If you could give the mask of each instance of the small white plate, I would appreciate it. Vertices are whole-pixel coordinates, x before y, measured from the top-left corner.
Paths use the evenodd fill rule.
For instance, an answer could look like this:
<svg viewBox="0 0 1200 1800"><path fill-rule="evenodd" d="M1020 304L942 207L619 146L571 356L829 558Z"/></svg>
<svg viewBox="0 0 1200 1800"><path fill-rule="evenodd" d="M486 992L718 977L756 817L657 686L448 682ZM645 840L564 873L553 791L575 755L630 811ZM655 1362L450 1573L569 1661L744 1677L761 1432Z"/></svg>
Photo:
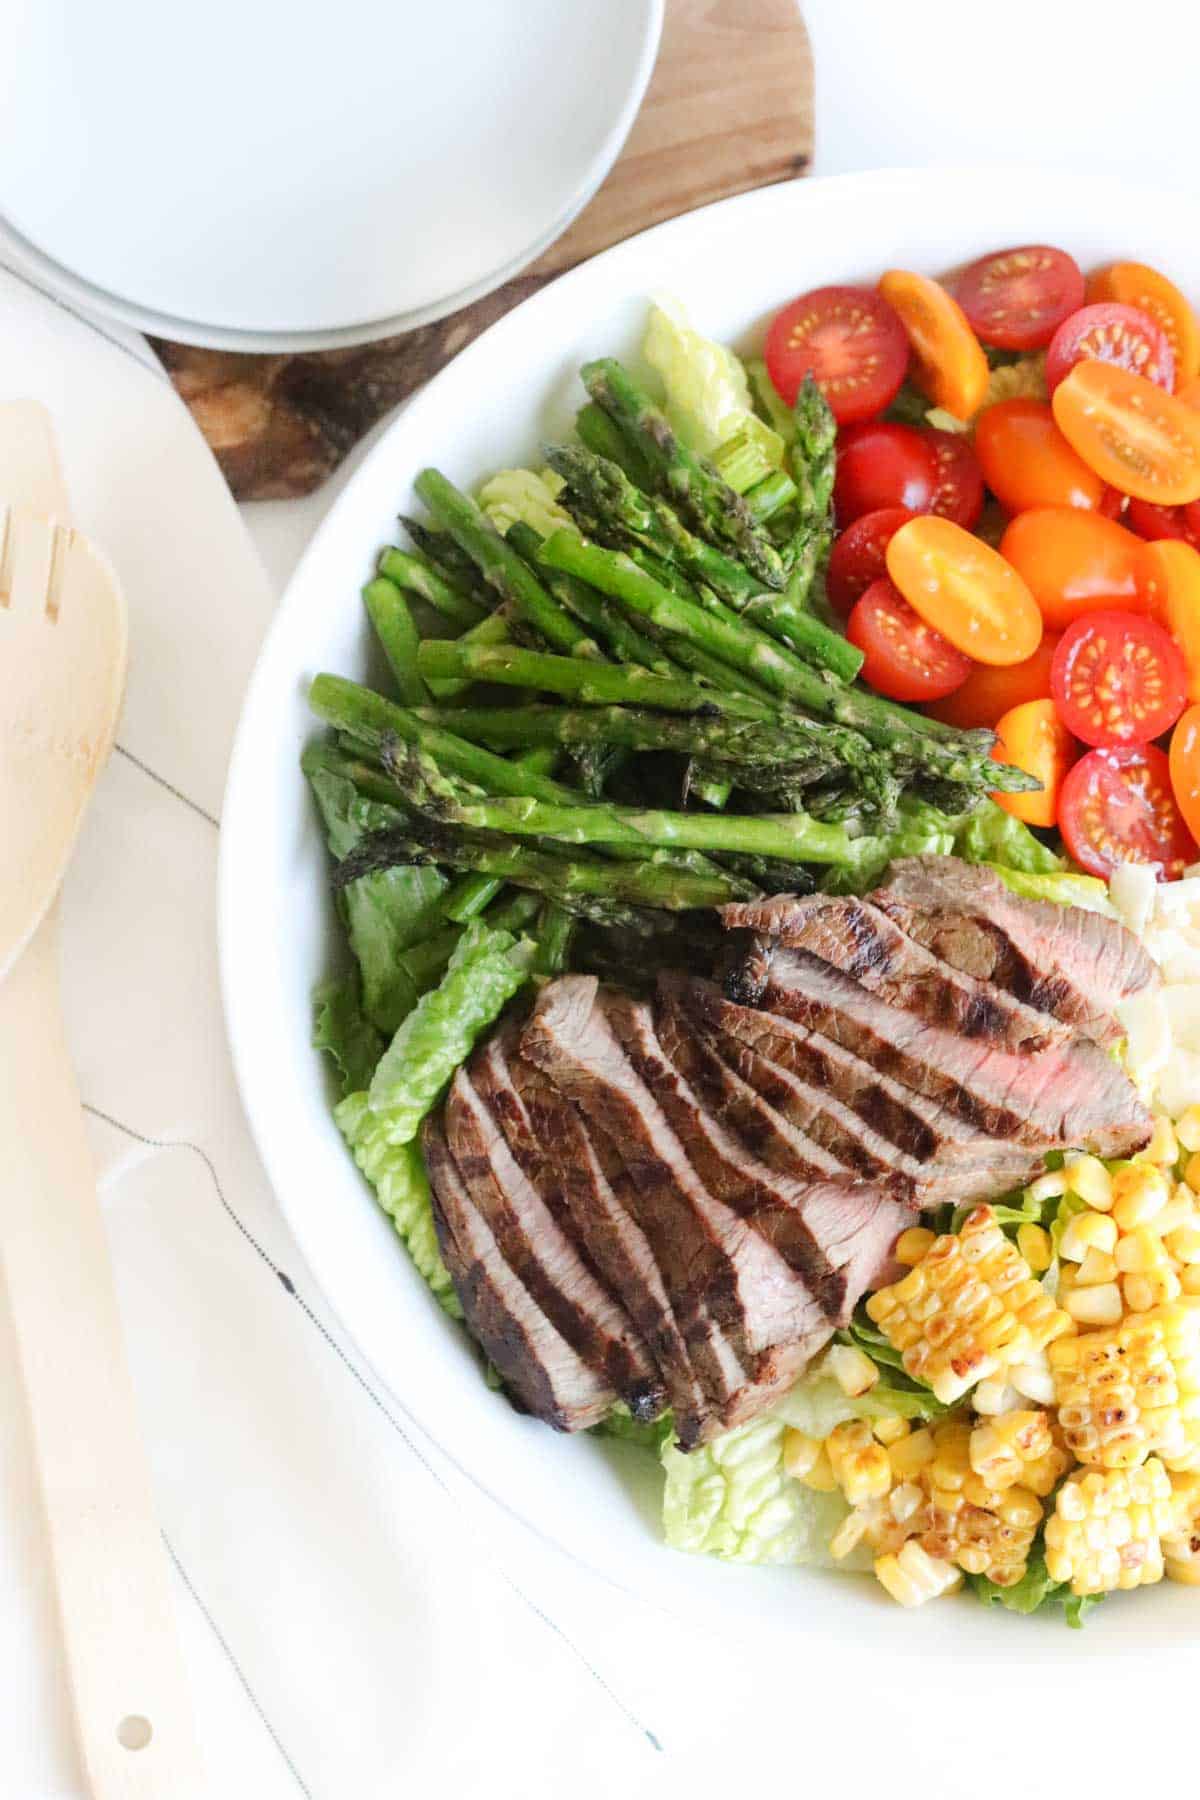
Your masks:
<svg viewBox="0 0 1200 1800"><path fill-rule="evenodd" d="M486 332L417 396L374 447L323 524L286 593L249 690L231 766L224 814L219 906L224 1000L239 1082L270 1177L311 1266L345 1325L402 1405L496 1501L606 1578L708 1628L810 1635L814 1642L911 1660L927 1653L1023 1666L1149 1650L1194 1641L1195 1601L1175 1586L1107 1604L1079 1635L1054 1622L1018 1622L963 1600L914 1617L889 1603L871 1581L784 1569L743 1569L670 1553L661 1542L655 1464L641 1453L588 1438L566 1439L515 1412L485 1385L466 1338L438 1311L351 1163L330 1116L326 1073L309 1043L311 988L336 952L328 863L297 759L316 728L304 701L309 678L322 668L364 679L369 645L358 592L379 546L394 537L396 512L420 511L411 484L421 466L436 464L463 486L537 454L540 441L566 431L583 396L576 371L589 356L632 353L644 327L647 293L671 291L688 303L698 328L732 344L759 345L769 315L795 293L818 283L872 281L884 267L907 266L935 274L996 246L1033 241L1062 243L1087 266L1130 253L1163 268L1200 298L1200 250L1171 194L1039 170L899 171L775 186L683 216L623 244L547 287Z"/></svg>
<svg viewBox="0 0 1200 1800"><path fill-rule="evenodd" d="M8 102L0 116L0 241L9 256L51 288L144 330L219 347L286 349L329 347L410 329L476 299L524 266L565 229L609 171L641 102L657 50L663 0L571 0L461 0L446 10L339 0L336 31L305 29L304 9L260 7L215 0L181 70L149 0L122 0L122 22L77 0L50 0L28 13ZM47 134L45 97L69 95Z"/></svg>

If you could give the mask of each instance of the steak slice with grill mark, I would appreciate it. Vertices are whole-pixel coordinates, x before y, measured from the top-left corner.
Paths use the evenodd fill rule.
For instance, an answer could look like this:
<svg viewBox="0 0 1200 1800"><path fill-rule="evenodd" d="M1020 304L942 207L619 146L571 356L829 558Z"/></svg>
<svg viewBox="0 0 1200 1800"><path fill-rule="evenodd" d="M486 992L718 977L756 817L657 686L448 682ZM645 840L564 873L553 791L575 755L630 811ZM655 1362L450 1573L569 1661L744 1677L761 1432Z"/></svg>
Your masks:
<svg viewBox="0 0 1200 1800"><path fill-rule="evenodd" d="M509 1052L513 1038L500 1037L487 1045L487 1090L513 1154L552 1210L561 1205L597 1269L624 1301L663 1375L681 1442L699 1442L703 1421L712 1409L690 1361L660 1270L644 1233L617 1193L626 1176L616 1156L595 1144L581 1116L534 1065Z"/></svg>
<svg viewBox="0 0 1200 1800"><path fill-rule="evenodd" d="M467 1067L459 1068L444 1108L443 1121L449 1149L468 1193L487 1222L507 1263L568 1343L597 1373L602 1373L636 1418L652 1417L661 1409L664 1391L655 1366L624 1308L600 1283L513 1156L499 1124Z"/></svg>
<svg viewBox="0 0 1200 1800"><path fill-rule="evenodd" d="M1004 1048L1032 1053L1068 1038L1071 1026L1019 1001L1007 990L949 965L903 931L895 921L868 900L838 896L814 895L803 897L780 896L758 902L735 903L719 909L727 927L746 928L815 954L894 1006L913 1011L967 1037L985 1037Z"/></svg>
<svg viewBox="0 0 1200 1800"><path fill-rule="evenodd" d="M812 1336L812 1296L776 1250L744 1220L706 1191L654 1097L636 1074L596 1000L598 983L591 977L567 976L546 986L521 1037L521 1054L539 1065L617 1150L630 1175L629 1196L663 1273L694 1366L715 1399L728 1403L728 1370L700 1357L693 1335L696 1319L706 1314L721 1328L752 1383L760 1353L795 1346L797 1366L811 1353L804 1341Z"/></svg>
<svg viewBox="0 0 1200 1800"><path fill-rule="evenodd" d="M735 1000L749 990L765 1007L810 1024L907 1084L932 1096L991 1136L1011 1138L1042 1153L1052 1149L1087 1147L1106 1157L1124 1157L1148 1143L1152 1122L1127 1078L1093 1041L1080 1035L1064 1046L1048 1048L1036 1057L1024 1057L958 1036L885 1003L817 957L771 940L755 940L732 980Z"/></svg>
<svg viewBox="0 0 1200 1800"><path fill-rule="evenodd" d="M905 933L952 967L1000 986L1030 1006L1065 1021L1108 1047L1123 1034L1113 1015L1120 1001L1158 981L1155 966L1134 935L1118 922L1082 909L1018 897L993 870L950 858L935 856L900 859L891 865L887 882L869 896Z"/></svg>
<svg viewBox="0 0 1200 1800"><path fill-rule="evenodd" d="M831 1038L802 1023L728 1000L714 982L687 976L674 983L671 990L691 1020L711 1034L739 1069L738 1053L746 1051L759 1060L752 1065L758 1071L764 1063L811 1085L836 1091L848 1106L880 1134L924 1165L936 1164L950 1182L962 1178L965 1193L985 1197L1022 1183L1040 1167L1041 1156L988 1136L935 1101L901 1084ZM785 1111L785 1095L779 1094L778 1107Z"/></svg>
<svg viewBox="0 0 1200 1800"><path fill-rule="evenodd" d="M423 1145L430 1177L433 1215L439 1246L472 1332L519 1403L541 1420L563 1431L577 1431L598 1423L615 1403L615 1391L574 1352L507 1264L487 1224L474 1205L452 1157L439 1119L429 1118L423 1128Z"/></svg>

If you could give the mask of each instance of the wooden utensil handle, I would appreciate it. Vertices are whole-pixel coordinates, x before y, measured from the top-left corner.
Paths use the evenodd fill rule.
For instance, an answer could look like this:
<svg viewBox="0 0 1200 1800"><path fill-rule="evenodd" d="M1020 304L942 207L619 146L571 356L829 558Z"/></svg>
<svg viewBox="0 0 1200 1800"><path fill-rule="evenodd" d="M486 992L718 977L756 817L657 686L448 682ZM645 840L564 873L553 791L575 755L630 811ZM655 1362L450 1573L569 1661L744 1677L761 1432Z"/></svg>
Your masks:
<svg viewBox="0 0 1200 1800"><path fill-rule="evenodd" d="M153 1507L148 1465L140 1439L93 1167L63 1028L59 998L57 908L53 908L0 988L0 1145L4 1146L0 1198L0 1253L16 1335L56 1579L65 1651L86 1772L95 1800L200 1800L204 1786L173 1617L167 1563Z"/></svg>

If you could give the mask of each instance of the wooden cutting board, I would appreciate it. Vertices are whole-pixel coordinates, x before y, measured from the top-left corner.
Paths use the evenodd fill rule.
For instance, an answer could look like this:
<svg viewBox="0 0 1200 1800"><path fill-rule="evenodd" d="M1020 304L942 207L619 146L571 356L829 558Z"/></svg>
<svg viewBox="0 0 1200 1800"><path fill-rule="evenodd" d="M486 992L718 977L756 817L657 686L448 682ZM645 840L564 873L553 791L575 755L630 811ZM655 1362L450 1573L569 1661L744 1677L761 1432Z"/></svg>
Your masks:
<svg viewBox="0 0 1200 1800"><path fill-rule="evenodd" d="M244 500L304 495L319 485L372 424L429 378L485 328L556 275L644 228L712 201L803 174L813 154L812 63L797 0L667 0L662 44L647 96L621 155L602 188L567 231L532 267L485 298L434 324L363 347L297 355L242 355L151 340L216 455L235 495Z"/></svg>

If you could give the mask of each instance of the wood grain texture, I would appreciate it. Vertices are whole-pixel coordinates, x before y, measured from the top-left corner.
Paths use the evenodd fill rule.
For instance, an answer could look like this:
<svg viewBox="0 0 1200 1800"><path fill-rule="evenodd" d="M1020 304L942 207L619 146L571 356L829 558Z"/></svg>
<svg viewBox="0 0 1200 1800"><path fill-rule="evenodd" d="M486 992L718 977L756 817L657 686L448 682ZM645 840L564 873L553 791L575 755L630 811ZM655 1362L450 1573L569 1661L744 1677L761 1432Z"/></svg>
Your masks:
<svg viewBox="0 0 1200 1800"><path fill-rule="evenodd" d="M662 47L645 101L617 164L588 207L538 262L491 295L432 325L363 347L294 355L243 355L152 340L239 499L303 495L319 485L374 422L430 378L484 329L556 275L640 230L706 203L804 173L812 153L812 63L797 0L667 0Z"/></svg>

